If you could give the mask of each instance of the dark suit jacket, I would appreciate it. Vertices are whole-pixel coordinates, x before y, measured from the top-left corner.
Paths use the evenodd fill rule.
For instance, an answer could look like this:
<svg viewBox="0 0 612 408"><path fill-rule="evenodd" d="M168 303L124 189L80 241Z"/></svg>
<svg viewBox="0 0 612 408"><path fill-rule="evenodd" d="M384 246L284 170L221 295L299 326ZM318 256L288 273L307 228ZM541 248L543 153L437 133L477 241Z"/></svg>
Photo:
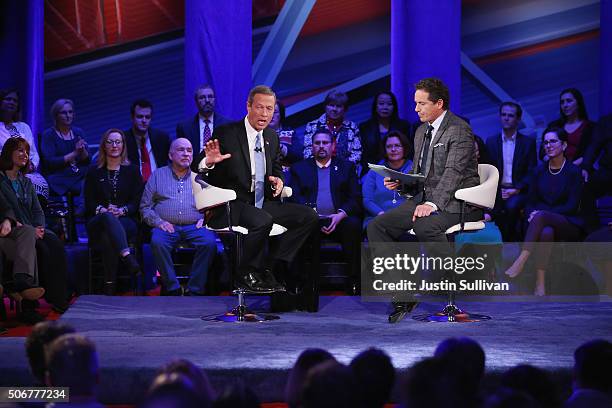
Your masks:
<svg viewBox="0 0 612 408"><path fill-rule="evenodd" d="M168 165L169 159L168 155L171 142L172 141L169 135L165 132L159 129L149 128L149 135L155 161L157 168ZM139 150L133 130L131 128L125 131L128 153L128 158L132 164L139 167L140 163L139 154L138 150Z"/></svg>
<svg viewBox="0 0 612 408"><path fill-rule="evenodd" d="M194 152L199 153L204 148L200 144L200 137L199 114L194 115L196 116L177 124L176 130L176 138L186 138L191 142ZM214 132L218 126L232 122L231 120L215 112L213 118L214 122L212 131Z"/></svg>
<svg viewBox="0 0 612 408"><path fill-rule="evenodd" d="M536 144L534 139L517 132L512 167L512 183L514 187L526 192L530 178L534 170L537 166ZM503 170L504 166L501 133L487 138L486 143L487 148L491 162L498 170L500 174L500 188L503 177Z"/></svg>
<svg viewBox="0 0 612 408"><path fill-rule="evenodd" d="M612 170L612 114L601 117L597 131L594 134L591 143L587 148L581 168L591 172L594 164L599 157L599 167L605 169Z"/></svg>
<svg viewBox="0 0 612 408"><path fill-rule="evenodd" d="M330 166L330 177L332 200L335 208L344 210L348 216L361 216L361 189L358 182L354 164L333 157ZM292 201L302 204L309 203L316 203L318 192L318 176L317 172L318 168L313 157L299 162L295 164L291 167L291 184L293 191Z"/></svg>
<svg viewBox="0 0 612 408"><path fill-rule="evenodd" d="M115 205L119 207L127 206L128 212L128 216L136 219L138 213L140 201L144 188L144 184L138 167L134 165L122 165L119 172L118 195ZM111 203L111 187L108 181L108 173L105 167L99 168L96 166L91 166L86 177L84 186L85 208L85 215L88 219L96 215L95 208L99 205L106 207Z"/></svg>
<svg viewBox="0 0 612 408"><path fill-rule="evenodd" d="M368 171L368 163L378 164L383 159L385 151L382 145L382 138L380 134L379 125L377 120L371 118L367 121L360 124L359 129L361 137L362 149L362 174ZM404 154L408 157L412 157L414 153L413 139L410 133L410 122L401 119L391 122L389 131L396 130L404 134L410 143L410 150Z"/></svg>
<svg viewBox="0 0 612 408"><path fill-rule="evenodd" d="M254 205L254 194L251 190L252 181L250 155L244 120L223 125L215 128L215 136L219 141L222 154L230 153L232 157L217 164L207 174L207 181L215 186L234 190L237 195L237 200ZM265 188L265 200L277 200L281 198L272 196L272 189L268 177L275 176L283 179L282 168L280 160L280 146L278 137L275 131L270 128L263 129L264 148L266 163ZM198 171L198 165L205 155L201 151L193 162L191 167L194 172Z"/></svg>
<svg viewBox="0 0 612 408"><path fill-rule="evenodd" d="M475 156L473 135L470 126L448 110L430 146L428 153L427 167L424 173L425 177L424 185L425 201L433 202L439 210L451 213L461 213L460 203L454 196L455 192L460 189L479 185L478 164ZM423 123L415 132L415 148L414 163L419 163L427 124ZM411 174L416 172L418 165L414 165Z"/></svg>

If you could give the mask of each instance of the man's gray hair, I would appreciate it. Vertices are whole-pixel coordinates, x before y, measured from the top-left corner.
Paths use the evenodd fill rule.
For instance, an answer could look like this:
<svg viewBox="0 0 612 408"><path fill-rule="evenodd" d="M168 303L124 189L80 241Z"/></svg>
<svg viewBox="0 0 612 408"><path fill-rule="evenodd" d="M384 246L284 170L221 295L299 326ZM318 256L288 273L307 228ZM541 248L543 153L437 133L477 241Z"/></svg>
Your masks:
<svg viewBox="0 0 612 408"><path fill-rule="evenodd" d="M274 97L276 101L276 96L274 90L273 92L272 88L266 85L257 85L250 90L248 97L248 104L251 105L253 101L255 95L258 94L269 95L274 96Z"/></svg>

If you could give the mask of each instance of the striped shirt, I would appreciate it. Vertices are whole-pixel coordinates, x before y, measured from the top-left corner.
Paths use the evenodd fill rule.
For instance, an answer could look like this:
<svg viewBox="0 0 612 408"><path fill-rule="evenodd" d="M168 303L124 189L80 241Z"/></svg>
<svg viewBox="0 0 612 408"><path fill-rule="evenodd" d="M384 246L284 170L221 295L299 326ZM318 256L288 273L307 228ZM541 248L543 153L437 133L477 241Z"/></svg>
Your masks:
<svg viewBox="0 0 612 408"><path fill-rule="evenodd" d="M195 206L195 201L192 193L191 172L189 171L180 180L172 170L171 166L164 166L156 170L152 175L146 184L140 205L140 209L143 220L146 224L152 227L158 227L164 220L175 225L187 225L196 223L202 216L197 210Z"/></svg>

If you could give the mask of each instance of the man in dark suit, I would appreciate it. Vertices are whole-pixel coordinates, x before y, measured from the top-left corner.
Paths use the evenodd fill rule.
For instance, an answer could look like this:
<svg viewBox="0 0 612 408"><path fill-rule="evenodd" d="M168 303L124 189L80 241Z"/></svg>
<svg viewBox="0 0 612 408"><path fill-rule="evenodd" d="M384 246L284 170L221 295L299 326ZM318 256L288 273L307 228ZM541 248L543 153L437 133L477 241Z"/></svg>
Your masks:
<svg viewBox="0 0 612 408"><path fill-rule="evenodd" d="M486 144L491 162L500 172L500 180L494 213L496 223L500 228L504 241L513 242L521 239L517 229L519 214L526 204L529 178L537 165L537 156L535 140L522 134L517 131L522 115L522 107L517 103L508 101L500 104L500 120L502 127L502 133L487 138Z"/></svg>
<svg viewBox="0 0 612 408"><path fill-rule="evenodd" d="M420 242L448 242L445 232L449 227L460 222L461 205L454 195L457 190L479 185L478 167L474 147L474 140L471 128L467 123L449 111L449 92L445 84L437 78L425 78L415 85L415 110L423 124L417 130L415 136L415 153L412 173L419 173L425 176L418 193L397 207L374 218L367 226L368 242L374 243L395 241L412 228ZM389 322L394 323L400 320L414 307L416 303L395 302L393 312L389 317ZM483 219L483 211L467 205L465 217L465 221L475 221ZM396 190L401 185L397 182L386 179L385 187Z"/></svg>
<svg viewBox="0 0 612 408"><path fill-rule="evenodd" d="M220 154L229 155L221 161L208 162L209 155L201 151L192 167L194 171L207 172L208 181L215 186L234 190L238 198L231 202L232 224L243 226L249 230L243 242L243 254L241 263L238 267L237 283L251 290L284 290L283 285L277 282L272 271L283 271L297 254L301 247L312 235L318 227L318 217L314 210L305 206L293 203L284 203L279 200L284 186L282 169L280 161L280 148L278 136L268 125L274 112L276 97L271 88L262 85L254 87L250 92L247 103L247 115L244 120L231 123L215 128L215 137L218 141ZM274 222L288 229L279 238L270 242L268 261L266 269L264 254L270 231ZM227 227L227 221L223 207L213 210L209 225L218 228Z"/></svg>
<svg viewBox="0 0 612 408"><path fill-rule="evenodd" d="M167 165L171 139L169 135L165 132L151 127L152 114L153 108L151 103L146 100L136 100L131 107L131 111L132 127L124 132L126 138L128 158L131 163L138 166L145 183L156 169Z"/></svg>
<svg viewBox="0 0 612 408"><path fill-rule="evenodd" d="M315 207L319 216L321 234L341 242L343 253L347 256L350 270L350 289L356 288L357 281L360 275L361 209L361 191L354 166L351 162L332 157L332 153L335 149L335 138L326 128L316 129L313 136L312 149L314 158L307 159L297 163L291 168L291 183L293 190L293 201Z"/></svg>
<svg viewBox="0 0 612 408"><path fill-rule="evenodd" d="M177 124L176 133L176 138L187 138L191 143L195 152L198 153L202 151L205 145L211 138L215 127L231 122L231 120L214 111L216 98L213 88L209 85L202 85L195 90L194 98L198 112L194 117Z"/></svg>

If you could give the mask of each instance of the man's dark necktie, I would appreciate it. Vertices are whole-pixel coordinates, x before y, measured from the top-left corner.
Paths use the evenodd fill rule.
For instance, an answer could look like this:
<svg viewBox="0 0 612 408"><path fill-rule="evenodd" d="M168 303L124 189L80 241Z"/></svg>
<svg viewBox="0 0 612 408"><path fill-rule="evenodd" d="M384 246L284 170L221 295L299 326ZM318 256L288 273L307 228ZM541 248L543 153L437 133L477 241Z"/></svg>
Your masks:
<svg viewBox="0 0 612 408"><path fill-rule="evenodd" d="M432 137L433 127L434 126L428 125L423 142L422 153L418 172L424 175L427 170L427 159Z"/></svg>

